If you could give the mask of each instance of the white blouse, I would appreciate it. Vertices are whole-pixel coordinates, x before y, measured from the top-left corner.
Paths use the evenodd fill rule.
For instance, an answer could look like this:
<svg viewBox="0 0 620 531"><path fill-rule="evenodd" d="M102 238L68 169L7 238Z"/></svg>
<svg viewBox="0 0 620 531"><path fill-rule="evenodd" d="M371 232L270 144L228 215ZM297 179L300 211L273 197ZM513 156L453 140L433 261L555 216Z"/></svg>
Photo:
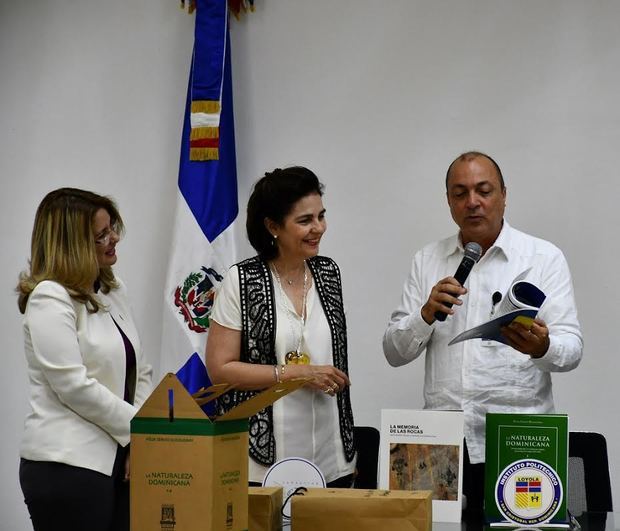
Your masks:
<svg viewBox="0 0 620 531"><path fill-rule="evenodd" d="M276 445L276 461L288 457L301 457L309 460L319 467L328 482L353 473L355 466L355 459L347 463L340 434L339 418L336 398L320 391L309 388L302 388L277 401L273 406L273 426ZM333 365L331 336L329 326L312 281L307 296L307 317L303 332L301 351L309 354L311 365ZM301 328L301 319L293 309L294 305L280 288L272 273L276 310L276 356L279 364L284 364L286 352L297 350ZM241 331L242 325L240 308L239 275L237 266L233 266L222 283L216 297L210 318L225 327ZM268 469L250 458L249 481L261 483Z"/></svg>

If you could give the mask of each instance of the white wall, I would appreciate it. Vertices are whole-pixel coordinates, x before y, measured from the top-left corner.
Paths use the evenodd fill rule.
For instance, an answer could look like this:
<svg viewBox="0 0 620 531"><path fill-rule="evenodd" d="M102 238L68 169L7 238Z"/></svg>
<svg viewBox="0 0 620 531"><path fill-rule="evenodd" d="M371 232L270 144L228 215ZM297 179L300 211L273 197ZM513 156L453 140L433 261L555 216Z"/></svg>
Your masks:
<svg viewBox="0 0 620 531"><path fill-rule="evenodd" d="M306 163L325 181L329 228L321 250L341 263L349 323L352 390L357 424L378 425L380 407L421 407L422 361L394 370L384 361L379 340L396 303L414 250L455 230L444 199L443 178L448 163L463 150L480 149L493 155L503 168L508 188L507 218L516 227L553 241L564 250L572 269L586 347L580 368L554 378L557 411L570 413L572 429L602 431L608 438L616 507L620 506L620 461L615 323L610 314L620 293L611 270L618 256L614 214L620 191L615 154L620 142L620 111L617 102L620 4L612 1L392 0L288 1L258 0L256 13L231 24L238 163L242 211L252 181L275 166ZM146 350L157 365L163 284L171 231L180 131L192 42L193 20L168 0L59 0L20 2L0 1L0 168L1 295L4 366L1 378L3 429L1 462L5 488L0 493L0 511L6 531L27 529L27 517L17 479L18 447L27 394L20 325L13 290L17 272L25 267L34 210L44 194L53 188L72 184L116 197L128 226L117 269L129 285Z"/></svg>

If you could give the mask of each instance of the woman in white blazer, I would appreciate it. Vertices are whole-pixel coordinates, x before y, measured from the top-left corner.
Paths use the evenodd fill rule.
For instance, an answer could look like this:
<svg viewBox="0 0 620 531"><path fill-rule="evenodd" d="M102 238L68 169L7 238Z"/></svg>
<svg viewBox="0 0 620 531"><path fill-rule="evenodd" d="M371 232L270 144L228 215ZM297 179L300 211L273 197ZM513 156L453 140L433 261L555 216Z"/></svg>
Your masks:
<svg viewBox="0 0 620 531"><path fill-rule="evenodd" d="M24 316L23 329L30 390L30 412L26 418L21 448L20 482L35 531L62 529L66 531L116 531L129 529L128 452L131 419L151 391L151 369L142 354L123 283L113 274L112 267L117 261L116 248L123 230L122 220L114 202L106 197L78 189L64 188L49 193L40 204L36 214L32 237L30 269L20 274L18 306Z"/></svg>

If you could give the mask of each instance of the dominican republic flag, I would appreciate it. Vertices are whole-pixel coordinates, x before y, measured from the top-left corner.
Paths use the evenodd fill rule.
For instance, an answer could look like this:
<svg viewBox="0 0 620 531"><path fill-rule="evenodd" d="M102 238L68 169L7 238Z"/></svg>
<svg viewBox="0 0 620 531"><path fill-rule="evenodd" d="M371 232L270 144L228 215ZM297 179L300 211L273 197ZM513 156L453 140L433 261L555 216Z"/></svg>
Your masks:
<svg viewBox="0 0 620 531"><path fill-rule="evenodd" d="M216 288L228 269L236 260L236 248L234 234L234 222L238 214L238 203L233 113L230 48L226 0L197 0L196 6L195 44L193 53L182 137L177 195L177 207L166 286L161 348L160 373L177 372L193 355L192 368L197 357L204 359L204 355L210 315Z"/></svg>

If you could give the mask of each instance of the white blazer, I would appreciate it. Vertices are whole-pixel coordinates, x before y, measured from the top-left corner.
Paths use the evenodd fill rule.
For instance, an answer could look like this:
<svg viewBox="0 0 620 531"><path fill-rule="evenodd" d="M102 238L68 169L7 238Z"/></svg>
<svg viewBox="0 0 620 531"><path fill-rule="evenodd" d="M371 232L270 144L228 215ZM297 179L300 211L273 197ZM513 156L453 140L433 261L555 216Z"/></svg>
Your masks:
<svg viewBox="0 0 620 531"><path fill-rule="evenodd" d="M20 453L23 458L38 461L53 461L86 468L111 476L118 444L126 446L130 438L130 421L151 391L151 367L144 359L128 303L124 284L118 279L119 287L107 294L97 293L103 307L96 313L89 313L85 305L72 299L62 285L53 281L44 281L38 284L29 297L23 322L26 358L28 366L31 411L26 418ZM114 322L118 324L132 344L136 355L136 384L134 406L124 401L126 358L124 342Z"/></svg>

